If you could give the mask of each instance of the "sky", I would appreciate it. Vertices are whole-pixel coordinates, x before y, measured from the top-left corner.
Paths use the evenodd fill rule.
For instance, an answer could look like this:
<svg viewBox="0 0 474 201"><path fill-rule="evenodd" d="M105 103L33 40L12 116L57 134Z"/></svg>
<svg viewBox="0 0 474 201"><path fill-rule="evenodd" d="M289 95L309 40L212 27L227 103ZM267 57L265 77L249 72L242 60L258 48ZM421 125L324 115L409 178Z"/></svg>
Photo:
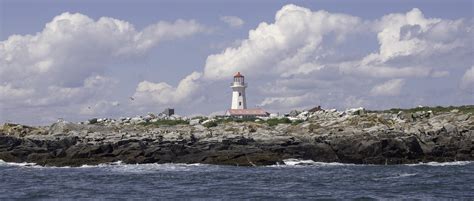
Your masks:
<svg viewBox="0 0 474 201"><path fill-rule="evenodd" d="M220 1L214 0L192 1L50 1L0 0L0 123L11 122L37 125L53 123L60 118L70 121L83 121L93 117L107 117L114 118L158 113L168 107L175 108L176 114L189 116L196 115L223 114L231 106L231 78L238 70L247 78L247 107L260 107L270 112L287 112L294 109L303 110L319 105L340 110L357 107L372 109L407 108L420 106L474 105L474 37L473 1L374 1Z"/></svg>

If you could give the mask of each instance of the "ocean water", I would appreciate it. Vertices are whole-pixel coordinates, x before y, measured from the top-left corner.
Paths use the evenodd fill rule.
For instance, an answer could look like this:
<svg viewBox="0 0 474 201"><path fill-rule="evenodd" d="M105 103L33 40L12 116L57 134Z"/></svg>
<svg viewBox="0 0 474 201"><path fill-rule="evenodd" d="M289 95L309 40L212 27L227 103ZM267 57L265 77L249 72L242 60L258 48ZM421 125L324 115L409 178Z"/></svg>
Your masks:
<svg viewBox="0 0 474 201"><path fill-rule="evenodd" d="M179 199L321 199L331 198L342 199L402 199L406 198L429 199L474 199L474 162L427 163L423 164L386 166L378 165L360 165L333 163L321 163L294 159L285 161L286 164L262 167L242 167L196 164L123 164L119 162L94 166L72 167L43 167L32 164L22 163L7 163L0 160L0 200L7 199L83 199L119 199L150 198Z"/></svg>

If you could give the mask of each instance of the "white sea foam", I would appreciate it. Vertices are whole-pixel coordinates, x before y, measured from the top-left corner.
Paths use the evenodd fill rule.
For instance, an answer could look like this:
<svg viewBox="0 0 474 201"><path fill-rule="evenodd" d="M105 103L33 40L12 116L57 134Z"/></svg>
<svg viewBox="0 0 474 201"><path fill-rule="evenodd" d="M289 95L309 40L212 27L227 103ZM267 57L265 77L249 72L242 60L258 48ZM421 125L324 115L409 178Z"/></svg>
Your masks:
<svg viewBox="0 0 474 201"><path fill-rule="evenodd" d="M312 160L304 160L291 158L289 159L285 159L283 160L283 164L272 165L271 167L281 167L288 166L293 167L312 166L352 166L356 164L347 164L335 162L316 162Z"/></svg>
<svg viewBox="0 0 474 201"><path fill-rule="evenodd" d="M196 169L196 167L206 166L213 167L213 165L201 164L191 164L173 163L157 164L159 163L141 164L125 164L121 161L112 162L110 163L106 163L95 165L84 165L77 167L64 166L60 167L52 166L41 166L34 163L20 163L6 162L0 159L0 166L12 166L34 168L76 168L80 169L85 168L100 168L109 169L110 171L117 172L139 173L143 173L159 171L190 171Z"/></svg>
<svg viewBox="0 0 474 201"><path fill-rule="evenodd" d="M6 162L0 159L0 166L11 166L28 167L42 167L38 165L35 163L25 163L27 162L20 163L10 162Z"/></svg>
<svg viewBox="0 0 474 201"><path fill-rule="evenodd" d="M116 166L110 166L111 171L123 173L136 173L143 174L141 173L163 172L181 172L201 170L202 171L210 171L210 165L198 164L180 164L168 163L162 164L152 163L150 164L127 164ZM202 168L198 168L202 166L208 166L208 167L201 169Z"/></svg>
<svg viewBox="0 0 474 201"><path fill-rule="evenodd" d="M452 162L431 162L425 163L409 164L405 164L408 166L461 166L471 164L474 162L472 161L456 161Z"/></svg>
<svg viewBox="0 0 474 201"><path fill-rule="evenodd" d="M129 173L148 173L160 171L160 172L167 171L171 172L174 171L193 171L197 169L196 167L206 166L206 168L213 167L213 165L199 164L192 164L172 163L168 163L160 164L156 163L142 164L125 164L121 161L117 161L117 162L101 164L97 165L84 165L78 168L106 168L112 172Z"/></svg>
<svg viewBox="0 0 474 201"><path fill-rule="evenodd" d="M107 163L103 163L96 165L86 165L88 164L80 166L79 168L88 168L103 167L114 166L119 165L123 165L123 162L121 161L117 161L115 162Z"/></svg>
<svg viewBox="0 0 474 201"><path fill-rule="evenodd" d="M418 174L415 173L400 173L402 174L397 174L397 175L384 178L385 179L397 179L401 178L414 176Z"/></svg>
<svg viewBox="0 0 474 201"><path fill-rule="evenodd" d="M401 174L400 174L396 176L394 176L394 178L398 178L409 177L417 175L416 173L403 173Z"/></svg>
<svg viewBox="0 0 474 201"><path fill-rule="evenodd" d="M347 163L329 162L316 162L312 160L305 160L290 158L291 159L287 159L283 160L283 164L271 165L271 167L293 166L297 167L304 166L355 166L362 165L366 166L370 164L353 164ZM474 161L456 161L452 162L429 162L425 163L409 164L404 164L407 166L461 166L465 165L472 164ZM378 166L376 165L371 165L374 166Z"/></svg>

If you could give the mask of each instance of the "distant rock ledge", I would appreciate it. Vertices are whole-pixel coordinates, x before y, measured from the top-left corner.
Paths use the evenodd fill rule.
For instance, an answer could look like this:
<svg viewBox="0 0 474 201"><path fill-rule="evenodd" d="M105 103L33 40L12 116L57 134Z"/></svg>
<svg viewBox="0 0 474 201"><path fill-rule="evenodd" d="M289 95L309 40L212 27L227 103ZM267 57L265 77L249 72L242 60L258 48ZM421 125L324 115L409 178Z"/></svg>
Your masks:
<svg viewBox="0 0 474 201"><path fill-rule="evenodd" d="M60 121L48 127L33 127L15 124L4 124L0 129L0 159L9 162L29 162L47 166L78 166L87 164L92 165L117 161L128 163L195 163L249 166L272 165L289 158L308 159L320 162L333 162L363 164L400 164L426 162L467 161L474 160L474 118L470 112L456 110L448 111L434 111L368 112L356 110L349 113L343 113L332 110L326 111L322 110L314 112L304 112L305 116L304 120L272 123L268 120L246 121L210 121L216 123L204 125L198 123L170 125L146 124L99 124L79 124Z"/></svg>

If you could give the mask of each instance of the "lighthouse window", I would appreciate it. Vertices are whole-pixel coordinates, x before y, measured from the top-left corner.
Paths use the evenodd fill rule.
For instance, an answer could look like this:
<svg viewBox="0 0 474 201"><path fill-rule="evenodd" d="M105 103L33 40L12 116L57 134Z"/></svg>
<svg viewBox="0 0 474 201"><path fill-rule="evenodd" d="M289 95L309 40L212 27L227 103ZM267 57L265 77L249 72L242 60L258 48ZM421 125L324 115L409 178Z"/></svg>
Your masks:
<svg viewBox="0 0 474 201"><path fill-rule="evenodd" d="M241 106L241 104L243 103L239 102L239 106Z"/></svg>
<svg viewBox="0 0 474 201"><path fill-rule="evenodd" d="M242 92L239 92L239 96L242 96L241 93Z"/></svg>

